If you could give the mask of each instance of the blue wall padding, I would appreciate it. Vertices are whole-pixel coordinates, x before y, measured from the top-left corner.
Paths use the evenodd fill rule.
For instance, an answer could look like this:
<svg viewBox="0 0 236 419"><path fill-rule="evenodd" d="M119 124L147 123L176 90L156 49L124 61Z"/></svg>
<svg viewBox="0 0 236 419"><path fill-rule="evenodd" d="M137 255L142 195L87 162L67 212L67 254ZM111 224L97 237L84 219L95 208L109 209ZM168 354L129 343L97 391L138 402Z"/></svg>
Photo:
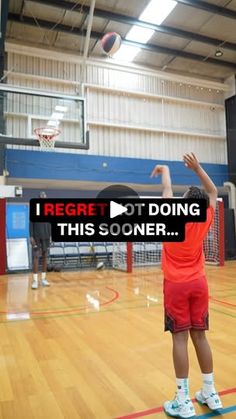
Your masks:
<svg viewBox="0 0 236 419"><path fill-rule="evenodd" d="M155 164L168 164L170 168L173 185L186 185L199 184L197 176L191 171L184 166L183 162L177 161L171 161L155 160L135 158L126 158L78 154L19 150L6 149L6 167L9 173L10 177L17 178L68 180L120 183L149 184L159 183L161 180L154 179L150 179L150 174ZM217 186L222 186L224 182L228 180L228 172L227 165L223 164L203 164L204 168Z"/></svg>

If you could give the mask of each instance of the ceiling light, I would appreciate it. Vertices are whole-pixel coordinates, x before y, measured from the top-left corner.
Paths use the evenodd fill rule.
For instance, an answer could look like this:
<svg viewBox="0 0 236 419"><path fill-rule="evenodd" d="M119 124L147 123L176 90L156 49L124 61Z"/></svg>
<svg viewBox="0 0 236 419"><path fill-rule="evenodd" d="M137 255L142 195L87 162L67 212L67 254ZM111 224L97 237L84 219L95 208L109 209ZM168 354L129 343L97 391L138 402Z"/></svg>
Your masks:
<svg viewBox="0 0 236 419"><path fill-rule="evenodd" d="M133 26L126 36L125 38L128 40L129 40L146 44L150 38L151 38L155 31L150 29L144 28L137 26Z"/></svg>
<svg viewBox="0 0 236 419"><path fill-rule="evenodd" d="M223 51L219 49L218 48L215 52L215 56L218 57L224 56L223 55Z"/></svg>
<svg viewBox="0 0 236 419"><path fill-rule="evenodd" d="M159 25L162 23L175 7L177 4L177 2L172 0L151 0L147 6L141 14L139 18L139 20Z"/></svg>

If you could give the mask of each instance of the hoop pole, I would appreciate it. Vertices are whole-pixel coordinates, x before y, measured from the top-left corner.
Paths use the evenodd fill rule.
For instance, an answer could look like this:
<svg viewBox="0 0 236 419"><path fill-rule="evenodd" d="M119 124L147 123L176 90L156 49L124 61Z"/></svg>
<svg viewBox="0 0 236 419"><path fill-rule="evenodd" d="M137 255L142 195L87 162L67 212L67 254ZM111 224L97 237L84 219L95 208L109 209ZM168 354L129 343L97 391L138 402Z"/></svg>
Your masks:
<svg viewBox="0 0 236 419"><path fill-rule="evenodd" d="M224 266L225 260L225 243L224 224L224 205L223 201L218 201L219 219L219 266Z"/></svg>
<svg viewBox="0 0 236 419"><path fill-rule="evenodd" d="M1 237L0 244L0 275L4 275L6 272L6 257L7 259L6 250L6 199L1 197L0 202L0 233Z"/></svg>
<svg viewBox="0 0 236 419"><path fill-rule="evenodd" d="M132 261L133 257L132 259L133 249L132 242L127 242L127 273L132 273Z"/></svg>

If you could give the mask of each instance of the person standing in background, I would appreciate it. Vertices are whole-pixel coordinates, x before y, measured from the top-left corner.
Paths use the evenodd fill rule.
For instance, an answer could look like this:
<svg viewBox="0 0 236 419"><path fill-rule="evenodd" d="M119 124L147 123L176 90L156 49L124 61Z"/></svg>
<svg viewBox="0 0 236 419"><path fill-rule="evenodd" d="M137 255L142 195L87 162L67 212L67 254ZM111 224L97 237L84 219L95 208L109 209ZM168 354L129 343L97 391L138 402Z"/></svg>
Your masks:
<svg viewBox="0 0 236 419"><path fill-rule="evenodd" d="M48 250L50 246L51 236L51 223L35 222L30 222L30 242L32 246L33 256L33 277L31 287L33 289L38 289L39 283L38 278L39 258L41 253L42 257L42 271L41 282L42 286L50 286L50 282L46 279L47 263L47 258ZM45 198L47 197L45 192L41 191L38 198Z"/></svg>

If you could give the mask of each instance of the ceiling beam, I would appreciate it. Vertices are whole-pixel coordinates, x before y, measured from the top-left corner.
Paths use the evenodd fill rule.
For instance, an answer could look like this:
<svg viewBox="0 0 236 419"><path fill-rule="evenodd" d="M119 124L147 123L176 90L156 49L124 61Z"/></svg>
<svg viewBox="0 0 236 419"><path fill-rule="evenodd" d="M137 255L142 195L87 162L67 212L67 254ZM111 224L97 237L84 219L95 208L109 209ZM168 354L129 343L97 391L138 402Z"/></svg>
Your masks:
<svg viewBox="0 0 236 419"><path fill-rule="evenodd" d="M232 10L233 9L228 9L224 7L213 4L200 0L176 0L177 2L187 6L189 6L206 11L210 13L227 17L232 19L236 19L236 11Z"/></svg>
<svg viewBox="0 0 236 419"><path fill-rule="evenodd" d="M1 0L0 3L0 49L2 52L4 48L4 44L6 29L8 16L9 6L9 0Z"/></svg>
<svg viewBox="0 0 236 419"><path fill-rule="evenodd" d="M215 14L224 16L232 19L236 19L236 11L220 6L215 5L202 0L175 0L179 3L206 11ZM59 7L70 10L73 8L73 11L79 11L89 9L89 6L86 6L80 3L75 2L69 2L69 3L65 0L51 0L49 1L45 0L30 0L28 1L41 3L45 4L49 4L49 2L52 7L54 2L56 7Z"/></svg>
<svg viewBox="0 0 236 419"><path fill-rule="evenodd" d="M143 49L158 53L169 55L176 57L180 57L197 61L211 63L216 65L221 66L232 68L236 71L236 63L225 61L221 59L210 58L200 55L191 53L186 51L169 48L150 43L144 44L126 40L127 39L123 39L122 42L128 45L134 46ZM46 21L41 19L37 19L37 24L42 28L66 33L72 35L84 36L85 32L79 28L73 28L73 32L70 26L62 24L58 24L55 28L55 22ZM25 24L30 25L35 27L36 25L35 19L27 16L21 17L19 14L9 13L8 17L10 21L13 21L21 24ZM91 38L101 39L104 33L93 31L91 31Z"/></svg>
<svg viewBox="0 0 236 419"><path fill-rule="evenodd" d="M94 16L118 22L142 27L151 29L157 32L186 39L192 40L212 45L216 47L223 45L224 48L230 49L236 51L236 44L231 42L226 41L221 39L213 38L207 36L192 32L167 26L168 25L157 25L146 22L141 21L136 18L129 16L108 11L96 8L94 12ZM61 8L68 11L73 9L73 12L89 13L89 6L84 6L81 4L73 2L68 3L67 1L63 0L44 0L43 4L57 8ZM38 3L42 4L42 0L29 0L34 3Z"/></svg>

